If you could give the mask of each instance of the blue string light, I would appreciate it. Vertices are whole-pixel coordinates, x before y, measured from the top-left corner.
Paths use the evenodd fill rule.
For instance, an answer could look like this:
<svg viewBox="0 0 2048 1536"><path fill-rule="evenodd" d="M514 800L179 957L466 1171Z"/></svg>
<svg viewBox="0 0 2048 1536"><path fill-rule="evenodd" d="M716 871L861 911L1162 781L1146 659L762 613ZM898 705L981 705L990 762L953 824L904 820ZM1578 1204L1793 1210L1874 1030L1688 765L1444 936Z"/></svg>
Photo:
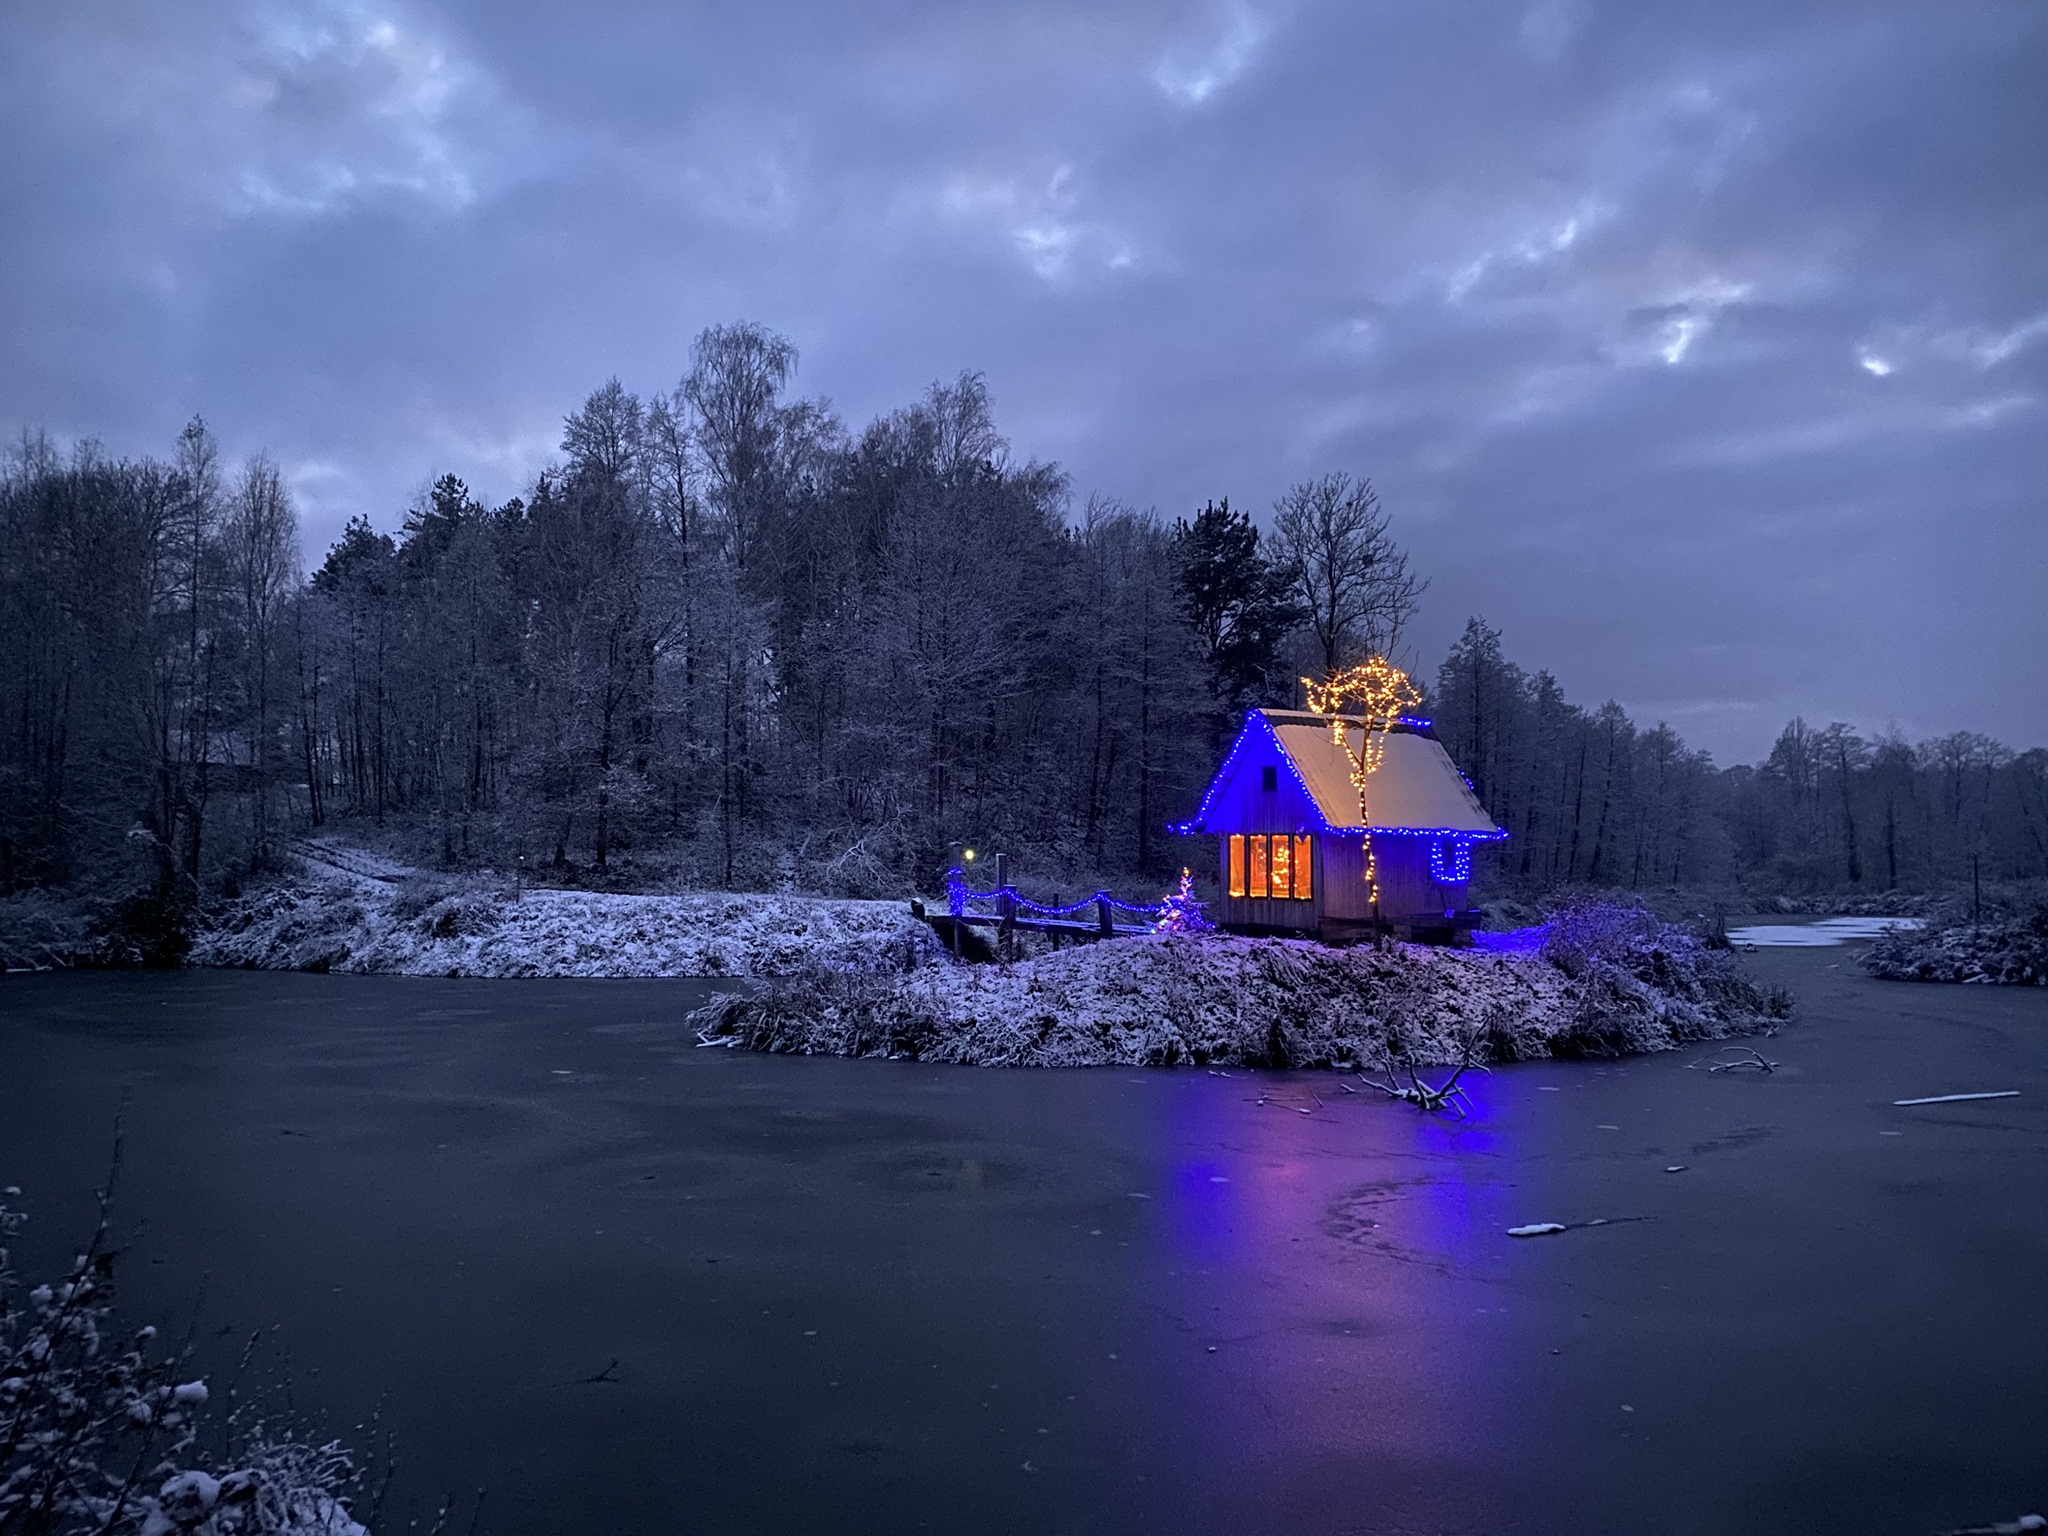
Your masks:
<svg viewBox="0 0 2048 1536"><path fill-rule="evenodd" d="M1429 849L1429 863L1432 879L1439 884L1461 884L1469 881L1471 873L1471 844L1469 840L1446 836L1432 843Z"/></svg>
<svg viewBox="0 0 2048 1536"><path fill-rule="evenodd" d="M967 888L963 871L957 867L948 870L946 879L949 914L956 918L964 916L969 905L985 908L999 906L1006 896L1020 909L1035 916L1062 918L1075 916L1105 901L1113 911L1155 919L1165 910L1165 904L1135 904L1117 900L1104 890L1066 906L1050 906L1037 903L1022 896L1013 884L985 892L972 891Z"/></svg>

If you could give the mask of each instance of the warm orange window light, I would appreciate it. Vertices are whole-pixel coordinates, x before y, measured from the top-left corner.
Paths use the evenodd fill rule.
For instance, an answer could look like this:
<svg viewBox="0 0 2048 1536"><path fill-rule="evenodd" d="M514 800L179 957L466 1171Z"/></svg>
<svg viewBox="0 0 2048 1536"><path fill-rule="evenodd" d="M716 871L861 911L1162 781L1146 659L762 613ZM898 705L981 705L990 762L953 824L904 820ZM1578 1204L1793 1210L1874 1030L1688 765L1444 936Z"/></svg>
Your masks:
<svg viewBox="0 0 2048 1536"><path fill-rule="evenodd" d="M1290 868L1291 842L1286 835L1276 835L1269 840L1271 845L1269 867L1271 897L1278 899L1290 899L1292 887Z"/></svg>
<svg viewBox="0 0 2048 1536"><path fill-rule="evenodd" d="M1242 897L1246 895L1246 863L1245 836L1232 834L1228 839L1228 894L1233 897Z"/></svg>
<svg viewBox="0 0 2048 1536"><path fill-rule="evenodd" d="M1298 836L1293 839L1293 895L1296 900L1312 900L1312 836Z"/></svg>
<svg viewBox="0 0 2048 1536"><path fill-rule="evenodd" d="M1265 836L1254 835L1249 838L1249 890L1253 896L1263 898L1269 894L1267 850L1269 841Z"/></svg>

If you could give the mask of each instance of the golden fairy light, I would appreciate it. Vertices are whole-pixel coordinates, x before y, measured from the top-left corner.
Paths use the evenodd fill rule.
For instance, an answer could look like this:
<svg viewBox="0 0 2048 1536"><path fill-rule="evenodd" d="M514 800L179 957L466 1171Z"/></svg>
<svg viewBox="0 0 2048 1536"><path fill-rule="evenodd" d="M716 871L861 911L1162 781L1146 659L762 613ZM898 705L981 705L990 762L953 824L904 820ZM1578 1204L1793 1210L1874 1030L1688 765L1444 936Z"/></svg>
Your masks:
<svg viewBox="0 0 2048 1536"><path fill-rule="evenodd" d="M1400 718L1421 704L1421 693L1405 672L1377 654L1364 662L1334 673L1322 684L1302 678L1310 710L1329 719L1333 742L1345 751L1351 763L1351 781L1358 793L1365 848L1365 874L1371 901L1377 910L1379 894L1368 804L1368 781L1383 759L1386 739ZM1354 747L1348 727L1355 722L1362 728L1363 741Z"/></svg>

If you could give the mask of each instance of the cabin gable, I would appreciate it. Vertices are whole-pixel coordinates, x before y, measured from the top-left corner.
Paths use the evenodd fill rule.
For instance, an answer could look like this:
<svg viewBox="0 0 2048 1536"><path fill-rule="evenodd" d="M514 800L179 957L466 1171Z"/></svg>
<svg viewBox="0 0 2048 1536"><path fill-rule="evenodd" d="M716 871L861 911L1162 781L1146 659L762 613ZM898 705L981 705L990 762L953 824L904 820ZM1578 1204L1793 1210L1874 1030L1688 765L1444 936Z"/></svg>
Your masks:
<svg viewBox="0 0 2048 1536"><path fill-rule="evenodd" d="M1219 779L1215 792L1205 808L1203 819L1212 829L1264 833L1305 833L1322 830L1325 821L1271 731L1255 731L1248 726L1226 767L1227 777Z"/></svg>

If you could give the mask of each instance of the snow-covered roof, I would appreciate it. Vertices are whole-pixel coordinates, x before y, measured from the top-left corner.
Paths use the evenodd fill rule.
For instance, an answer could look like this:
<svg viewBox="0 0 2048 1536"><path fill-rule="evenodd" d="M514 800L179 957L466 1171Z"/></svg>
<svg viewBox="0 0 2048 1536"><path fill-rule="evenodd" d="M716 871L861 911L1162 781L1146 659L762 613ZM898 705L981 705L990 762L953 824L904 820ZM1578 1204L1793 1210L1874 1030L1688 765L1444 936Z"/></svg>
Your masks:
<svg viewBox="0 0 2048 1536"><path fill-rule="evenodd" d="M1440 743L1433 736L1404 725L1386 735L1383 758L1369 779L1367 803L1372 831L1463 833L1488 840L1502 835ZM1244 757L1244 748L1262 723L1289 762L1331 832L1365 830L1348 751L1333 740L1328 718L1306 711L1266 709L1250 711L1244 730L1188 830L1213 830L1205 825L1212 805ZM1353 746L1362 745L1363 721L1348 720Z"/></svg>

